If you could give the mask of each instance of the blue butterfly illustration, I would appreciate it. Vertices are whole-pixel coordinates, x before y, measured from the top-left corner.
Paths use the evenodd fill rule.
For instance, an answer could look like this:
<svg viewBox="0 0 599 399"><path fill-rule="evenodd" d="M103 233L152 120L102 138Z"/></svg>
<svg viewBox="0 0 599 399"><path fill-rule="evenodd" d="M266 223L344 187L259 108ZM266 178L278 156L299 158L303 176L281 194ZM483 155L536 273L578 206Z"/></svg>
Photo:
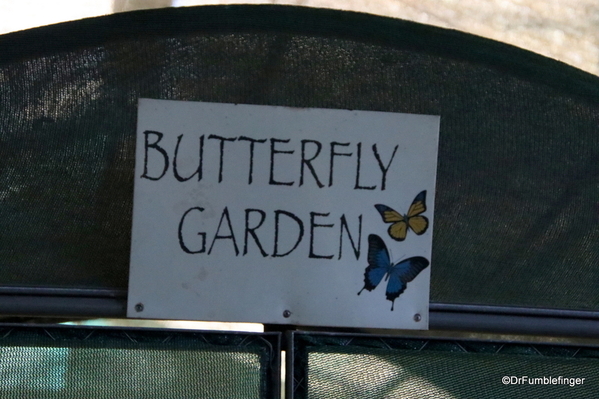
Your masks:
<svg viewBox="0 0 599 399"><path fill-rule="evenodd" d="M400 296L405 291L408 282L410 282L423 270L431 263L426 258L419 256L409 258L392 265L387 248L384 242L378 235L370 234L368 237L369 248L368 249L368 260L369 266L365 269L364 278L364 286L358 295L365 289L371 291L376 288L383 278L387 281L386 296L387 300L392 301L392 312L394 308L394 300Z"/></svg>

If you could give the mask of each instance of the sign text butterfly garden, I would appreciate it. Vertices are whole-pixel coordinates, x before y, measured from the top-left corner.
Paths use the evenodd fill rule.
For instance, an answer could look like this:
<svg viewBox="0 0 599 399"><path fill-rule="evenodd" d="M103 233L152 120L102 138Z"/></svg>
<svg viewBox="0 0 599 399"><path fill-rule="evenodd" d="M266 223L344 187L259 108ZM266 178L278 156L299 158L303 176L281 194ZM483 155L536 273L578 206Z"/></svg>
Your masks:
<svg viewBox="0 0 599 399"><path fill-rule="evenodd" d="M187 102L142 99L139 103L130 276L127 317L373 328L428 328L428 303L439 117L380 112ZM385 281L385 294L377 295L375 288ZM375 291L368 295L355 295L363 290Z"/></svg>

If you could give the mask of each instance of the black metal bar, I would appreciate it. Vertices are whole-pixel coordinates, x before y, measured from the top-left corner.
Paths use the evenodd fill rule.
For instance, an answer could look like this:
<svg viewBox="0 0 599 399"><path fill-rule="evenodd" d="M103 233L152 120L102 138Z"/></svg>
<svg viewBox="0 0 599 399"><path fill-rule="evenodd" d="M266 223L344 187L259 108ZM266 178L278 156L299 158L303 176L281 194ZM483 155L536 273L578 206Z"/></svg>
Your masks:
<svg viewBox="0 0 599 399"><path fill-rule="evenodd" d="M109 298L127 298L127 290L83 288L65 288L43 287L18 287L0 286L0 295L20 295L43 296L69 296L86 297Z"/></svg>
<svg viewBox="0 0 599 399"><path fill-rule="evenodd" d="M464 331L506 334L514 334L592 338L599 338L599 312L562 309L547 309L520 307L430 303L429 328L433 330L446 331ZM80 318L126 318L126 291L99 289L74 289L23 287L0 287L0 316Z"/></svg>
<svg viewBox="0 0 599 399"><path fill-rule="evenodd" d="M597 312L590 312L569 310L482 306L431 304L429 314L429 329L434 330L465 331L505 334L556 336L588 338L599 338L599 321Z"/></svg>
<svg viewBox="0 0 599 399"><path fill-rule="evenodd" d="M282 386L281 381L281 368L283 367L282 362L282 333L262 333L265 339L271 337L271 341L275 344L272 355L270 375L271 383L272 388L273 386L273 391L271 392L271 396L273 399L277 399L281 398L282 390L286 388Z"/></svg>
<svg viewBox="0 0 599 399"><path fill-rule="evenodd" d="M585 311L565 309L552 309L542 308L520 307L481 305L453 304L447 303L431 303L428 309L432 312L482 313L488 314L518 315L552 317L569 318L594 319L599 320L599 311Z"/></svg>
<svg viewBox="0 0 599 399"><path fill-rule="evenodd" d="M126 316L126 300L122 298L102 298L91 296L82 296L34 295L20 295L0 294L0 316L52 317L69 318L122 318Z"/></svg>
<svg viewBox="0 0 599 399"><path fill-rule="evenodd" d="M285 390L285 398L293 399L294 395L295 377L295 369L294 364L295 360L294 341L294 337L295 331L289 331L289 330L285 332L284 346L283 347L286 352L285 367L285 386L283 387Z"/></svg>

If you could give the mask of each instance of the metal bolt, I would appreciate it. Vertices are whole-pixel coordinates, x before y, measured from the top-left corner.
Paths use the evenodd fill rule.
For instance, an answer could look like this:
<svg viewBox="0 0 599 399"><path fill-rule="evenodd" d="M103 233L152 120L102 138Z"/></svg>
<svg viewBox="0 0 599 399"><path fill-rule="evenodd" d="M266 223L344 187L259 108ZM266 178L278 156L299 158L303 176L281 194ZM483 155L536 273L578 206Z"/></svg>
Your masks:
<svg viewBox="0 0 599 399"><path fill-rule="evenodd" d="M291 311L287 310L286 309L283 313L283 315L285 318L289 318L291 315Z"/></svg>
<svg viewBox="0 0 599 399"><path fill-rule="evenodd" d="M413 318L415 322L420 322L422 318L420 314L415 314Z"/></svg>
<svg viewBox="0 0 599 399"><path fill-rule="evenodd" d="M135 305L135 311L138 312L142 312L144 309L144 305L141 303L139 303Z"/></svg>

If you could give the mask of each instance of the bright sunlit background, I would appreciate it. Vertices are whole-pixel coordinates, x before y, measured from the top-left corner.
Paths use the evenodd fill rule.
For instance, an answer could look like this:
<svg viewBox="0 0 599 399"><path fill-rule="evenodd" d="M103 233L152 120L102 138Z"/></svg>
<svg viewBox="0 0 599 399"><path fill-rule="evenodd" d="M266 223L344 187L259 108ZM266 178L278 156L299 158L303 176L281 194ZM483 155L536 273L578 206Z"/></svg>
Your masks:
<svg viewBox="0 0 599 399"><path fill-rule="evenodd" d="M124 0L0 0L0 34L59 22L140 9L218 4L286 4L357 11L404 19L463 31L509 43L564 62L594 74L599 75L599 1L593 0L358 0Z"/></svg>

